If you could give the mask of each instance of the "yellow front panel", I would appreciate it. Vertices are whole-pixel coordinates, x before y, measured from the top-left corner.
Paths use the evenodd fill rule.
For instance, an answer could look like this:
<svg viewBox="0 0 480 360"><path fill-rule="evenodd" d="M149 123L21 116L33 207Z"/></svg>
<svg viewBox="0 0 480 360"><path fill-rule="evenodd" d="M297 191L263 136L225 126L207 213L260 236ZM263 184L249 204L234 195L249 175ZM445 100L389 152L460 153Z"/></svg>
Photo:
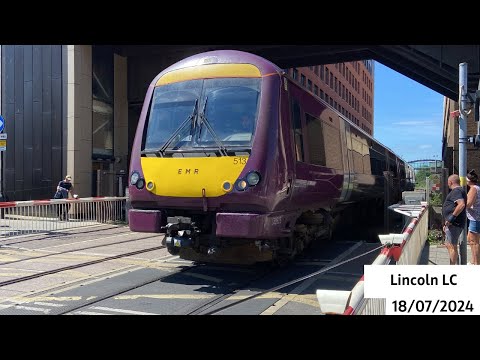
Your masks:
<svg viewBox="0 0 480 360"><path fill-rule="evenodd" d="M253 65L247 64L210 64L208 65L201 65L172 71L165 74L157 81L156 86L159 86L177 82L192 80L197 79L214 78L229 77L260 78L261 74L258 68Z"/></svg>
<svg viewBox="0 0 480 360"><path fill-rule="evenodd" d="M245 166L249 156L222 156L224 157L204 158L165 158L143 157L141 159L142 168L146 184L152 181L154 185L152 189L145 187L145 191L150 191L156 195L176 197L202 197L202 189L205 189L205 193L206 197L216 197L224 195L229 192L223 189L223 185L227 180L231 185L232 190L235 182Z"/></svg>

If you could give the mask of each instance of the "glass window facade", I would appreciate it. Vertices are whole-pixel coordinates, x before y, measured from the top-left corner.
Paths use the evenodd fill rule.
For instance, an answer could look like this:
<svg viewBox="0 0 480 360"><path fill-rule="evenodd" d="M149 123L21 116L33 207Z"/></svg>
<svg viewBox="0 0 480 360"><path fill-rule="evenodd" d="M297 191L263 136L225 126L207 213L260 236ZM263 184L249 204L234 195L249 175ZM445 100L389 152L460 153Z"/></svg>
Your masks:
<svg viewBox="0 0 480 360"><path fill-rule="evenodd" d="M114 106L114 95L113 91L114 83L114 75L113 52L111 48L106 46L93 46L92 49L92 158L109 158L113 157L114 146L113 141L114 138L113 133L114 115L113 110Z"/></svg>

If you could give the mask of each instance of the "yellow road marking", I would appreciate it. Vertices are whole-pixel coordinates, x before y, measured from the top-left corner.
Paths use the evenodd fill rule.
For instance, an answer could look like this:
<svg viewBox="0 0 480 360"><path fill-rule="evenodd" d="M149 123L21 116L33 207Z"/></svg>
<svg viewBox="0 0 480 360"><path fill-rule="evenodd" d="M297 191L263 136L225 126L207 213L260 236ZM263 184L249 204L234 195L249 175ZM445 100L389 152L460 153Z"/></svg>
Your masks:
<svg viewBox="0 0 480 360"><path fill-rule="evenodd" d="M37 250L43 250L61 247L69 246L74 245L96 241L112 238L114 238L124 236L133 235L136 233L128 232L127 233L112 235L113 236L108 236L101 238L96 238L88 240L81 241L64 244L56 245L52 246L48 246ZM110 244L106 244L105 246L114 245L116 244L114 243ZM70 251L74 251L76 250L72 250Z"/></svg>
<svg viewBox="0 0 480 360"><path fill-rule="evenodd" d="M311 306L318 307L319 305L315 294L305 294L301 295L297 295L288 300L291 302L296 302L309 305ZM275 292L273 293L269 293L259 296L254 299L281 299L286 297L285 294ZM242 300L253 295L234 295L224 300L231 301L237 301Z"/></svg>
<svg viewBox="0 0 480 360"><path fill-rule="evenodd" d="M62 261L89 260L95 260L99 258L97 257L89 256L91 257L84 256L80 257L80 256L71 257L66 254L59 254L58 256L45 258L39 257L38 257L26 259L22 260L26 263L30 262L31 263L43 263L54 264L58 263Z"/></svg>
<svg viewBox="0 0 480 360"><path fill-rule="evenodd" d="M17 257L5 255L0 255L0 261L11 261L20 260L21 258L22 257Z"/></svg>
<svg viewBox="0 0 480 360"><path fill-rule="evenodd" d="M4 270L20 272L33 273L38 273L42 272L40 270L26 269L21 269L10 267L1 267L0 270Z"/></svg>
<svg viewBox="0 0 480 360"><path fill-rule="evenodd" d="M278 299L282 297L283 295L279 293L269 293L256 297L255 299ZM249 295L235 295L231 296L225 300L233 300L235 301L242 300L255 294L251 294Z"/></svg>
<svg viewBox="0 0 480 360"><path fill-rule="evenodd" d="M140 266L148 265L149 266L154 265L152 266L160 265L164 266L164 263L155 264L152 260L147 260L143 259L143 260L136 259L122 258L118 258L120 259L115 259L115 261L121 263L125 263L132 264Z"/></svg>
<svg viewBox="0 0 480 360"><path fill-rule="evenodd" d="M20 275L19 273L0 273L0 277L16 277Z"/></svg>
<svg viewBox="0 0 480 360"><path fill-rule="evenodd" d="M29 249L23 248L18 248L10 247L7 245L6 245L1 248L1 254L16 255L20 254L18 253L25 255L24 253L27 251L29 251ZM33 252L35 252L35 250L30 250Z"/></svg>
<svg viewBox="0 0 480 360"><path fill-rule="evenodd" d="M89 277L90 275L88 273L74 270L67 270L57 274L65 274L74 277Z"/></svg>
<svg viewBox="0 0 480 360"><path fill-rule="evenodd" d="M121 295L113 297L116 300L133 300L141 298L164 299L207 299L213 297L217 295L194 294L142 294L140 295Z"/></svg>
<svg viewBox="0 0 480 360"><path fill-rule="evenodd" d="M300 303L308 305L314 307L319 308L319 303L317 298L315 294L304 294L302 295L298 295L292 300L291 301Z"/></svg>
<svg viewBox="0 0 480 360"><path fill-rule="evenodd" d="M71 270L67 270L60 273L50 274L47 276L53 276L58 277L63 276L67 276L78 277L85 276L88 274L79 271ZM19 272L13 273L1 273L0 271L0 277L17 277L22 274L18 273L22 271L22 270L19 270ZM23 270L23 272L26 272L26 270Z"/></svg>
<svg viewBox="0 0 480 360"><path fill-rule="evenodd" d="M44 302L40 301L38 302L34 302L34 305L38 305L54 307L62 307L66 305L62 304L58 304L49 302Z"/></svg>
<svg viewBox="0 0 480 360"><path fill-rule="evenodd" d="M21 259L17 257L15 257L4 255L0 255L0 261L9 261L7 262L19 260Z"/></svg>
<svg viewBox="0 0 480 360"><path fill-rule="evenodd" d="M60 301L58 302L67 301L77 301L82 299L82 296L57 296L59 297L53 296L39 296L28 298L22 298L22 296L18 296L18 297L11 298L11 299L7 301L18 303L26 303L39 302L43 302Z"/></svg>
<svg viewBox="0 0 480 360"><path fill-rule="evenodd" d="M138 266L136 267L145 269L147 268L154 269L158 269L167 272L173 272L173 268L178 268L178 266L166 266L162 264L156 264L149 261L151 260L137 261L131 261L127 259L114 259L116 260L112 260L112 262L130 265L131 266Z"/></svg>

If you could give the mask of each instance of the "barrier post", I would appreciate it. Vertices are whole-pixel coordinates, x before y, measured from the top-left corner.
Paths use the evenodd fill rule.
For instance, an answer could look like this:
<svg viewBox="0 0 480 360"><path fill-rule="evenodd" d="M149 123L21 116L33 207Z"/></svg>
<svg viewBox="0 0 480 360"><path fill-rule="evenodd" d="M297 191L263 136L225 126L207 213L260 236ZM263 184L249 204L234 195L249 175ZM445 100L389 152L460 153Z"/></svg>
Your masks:
<svg viewBox="0 0 480 360"><path fill-rule="evenodd" d="M468 81L467 77L468 73L468 67L467 63L461 63L459 66L459 137L459 170L460 184L466 192L466 177L467 151L466 144L468 140L467 135L467 116L468 114L466 109L468 104ZM460 258L460 265L467 265L467 235L466 222L464 228L460 236L459 254Z"/></svg>

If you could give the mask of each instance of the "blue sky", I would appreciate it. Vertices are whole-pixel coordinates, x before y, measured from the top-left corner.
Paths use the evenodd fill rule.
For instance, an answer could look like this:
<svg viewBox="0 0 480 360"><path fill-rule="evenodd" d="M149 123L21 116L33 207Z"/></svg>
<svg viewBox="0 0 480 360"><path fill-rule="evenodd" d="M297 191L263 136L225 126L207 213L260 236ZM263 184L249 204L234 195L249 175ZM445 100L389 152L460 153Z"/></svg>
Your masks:
<svg viewBox="0 0 480 360"><path fill-rule="evenodd" d="M408 161L420 159L441 159L443 118L443 96L438 93L375 61L374 84L374 137L403 158Z"/></svg>

